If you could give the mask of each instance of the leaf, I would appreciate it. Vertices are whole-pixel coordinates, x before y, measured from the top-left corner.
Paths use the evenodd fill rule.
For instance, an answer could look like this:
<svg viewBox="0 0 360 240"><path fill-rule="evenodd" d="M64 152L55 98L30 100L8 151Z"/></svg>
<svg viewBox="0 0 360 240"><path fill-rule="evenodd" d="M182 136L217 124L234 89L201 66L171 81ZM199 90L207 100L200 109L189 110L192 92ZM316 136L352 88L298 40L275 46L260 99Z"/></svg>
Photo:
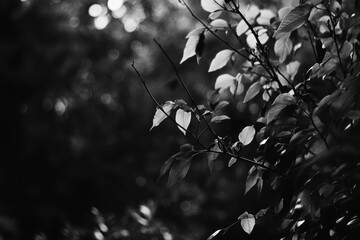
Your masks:
<svg viewBox="0 0 360 240"><path fill-rule="evenodd" d="M247 234L251 234L252 231L255 225L255 219L253 215L252 214L248 214L242 218L240 223L243 229Z"/></svg>
<svg viewBox="0 0 360 240"><path fill-rule="evenodd" d="M208 71L211 72L215 71L224 67L230 59L232 55L235 52L232 50L225 49L227 50L223 50L217 53L215 57L212 61L211 63Z"/></svg>
<svg viewBox="0 0 360 240"><path fill-rule="evenodd" d="M236 32L239 37L246 32L249 28L247 24L246 24L244 20L240 20L239 24L237 25Z"/></svg>
<svg viewBox="0 0 360 240"><path fill-rule="evenodd" d="M265 215L269 208L270 207L263 209L259 210L257 214L256 213L255 218L257 218L261 217Z"/></svg>
<svg viewBox="0 0 360 240"><path fill-rule="evenodd" d="M214 116L211 120L210 122L213 123L219 123L224 120L228 120L231 118L225 115L221 115L219 116Z"/></svg>
<svg viewBox="0 0 360 240"><path fill-rule="evenodd" d="M281 8L278 12L278 13L280 21L282 21L287 14L291 11L291 8L289 7L285 7Z"/></svg>
<svg viewBox="0 0 360 240"><path fill-rule="evenodd" d="M233 85L235 84L235 77L229 74L223 74L219 76L218 77L215 82L215 90L219 89L219 91L220 93L229 88Z"/></svg>
<svg viewBox="0 0 360 240"><path fill-rule="evenodd" d="M167 173L173 164L175 160L179 158L183 158L184 156L188 156L193 155L196 153L193 146L189 144L185 144L181 146L180 147L180 151L177 153L173 155L165 162L161 168L159 177L161 177Z"/></svg>
<svg viewBox="0 0 360 240"><path fill-rule="evenodd" d="M259 93L262 88L262 87L259 82L256 82L252 84L247 91L245 97L243 101L245 103L249 101L255 97L255 96L259 94Z"/></svg>
<svg viewBox="0 0 360 240"><path fill-rule="evenodd" d="M190 168L192 155L191 156L178 159L177 158L170 170L168 182L168 185L171 186L173 185L180 180L184 179L189 169Z"/></svg>
<svg viewBox="0 0 360 240"><path fill-rule="evenodd" d="M262 28L257 32L258 38L261 44L265 44L268 41L269 37L267 34L267 29ZM246 40L249 47L255 49L258 43L254 35L255 34L250 33L247 37Z"/></svg>
<svg viewBox="0 0 360 240"><path fill-rule="evenodd" d="M150 127L150 131L155 127L159 125L163 120L167 118L167 115L170 115L171 111L174 107L174 102L170 101L168 101L163 104L165 105L162 105L162 111L161 108L157 108L155 114L153 118L153 123L151 129Z"/></svg>
<svg viewBox="0 0 360 240"><path fill-rule="evenodd" d="M178 127L183 134L186 135L186 130L188 127L190 123L191 119L191 112L187 112L182 109L178 109L176 113L175 120L178 125L179 125Z"/></svg>
<svg viewBox="0 0 360 240"><path fill-rule="evenodd" d="M176 157L180 156L181 155L180 151L179 153L177 153L169 158L162 166L160 170L160 176L158 177L161 177L167 173L173 164L174 160L175 162Z"/></svg>
<svg viewBox="0 0 360 240"><path fill-rule="evenodd" d="M221 232L224 230L220 229L218 230L217 230L208 237L207 240L211 240L215 237Z"/></svg>
<svg viewBox="0 0 360 240"><path fill-rule="evenodd" d="M343 44L342 48L341 46L340 55L341 59L344 60L350 57L351 55L352 50L353 52L353 46L350 42L346 41Z"/></svg>
<svg viewBox="0 0 360 240"><path fill-rule="evenodd" d="M274 36L277 40L278 39L285 36L289 34L293 31L299 28L305 23L308 18L313 7L312 5L308 4L303 4L298 6L293 9L287 14L285 16L282 20L278 29L275 31Z"/></svg>
<svg viewBox="0 0 360 240"><path fill-rule="evenodd" d="M191 31L187 34L186 39L187 39L193 36L198 36L204 32L205 30L205 28L198 28L196 29L195 29Z"/></svg>
<svg viewBox="0 0 360 240"><path fill-rule="evenodd" d="M295 104L296 102L295 98L288 93L286 93L278 95L272 104L270 108L266 114L267 122L268 124L278 117L278 116L283 109L288 106L291 105Z"/></svg>
<svg viewBox="0 0 360 240"><path fill-rule="evenodd" d="M180 64L181 64L185 61L191 57L196 55L196 50L198 45L200 41L200 38L202 34L198 34L200 35L193 35L189 36L189 37L185 46L182 59L181 58Z"/></svg>
<svg viewBox="0 0 360 240"><path fill-rule="evenodd" d="M240 142L245 146L249 144L250 144L254 137L256 132L254 127L252 126L247 126L241 131L238 137Z"/></svg>
<svg viewBox="0 0 360 240"><path fill-rule="evenodd" d="M212 171L213 163L217 158L219 155L218 151L219 152L221 152L221 150L218 144L218 142L219 141L215 140L215 145L209 150L212 151L217 151L215 152L210 152L208 156L208 164L210 171Z"/></svg>
<svg viewBox="0 0 360 240"><path fill-rule="evenodd" d="M279 214L283 208L283 205L284 199L282 198L277 206L276 205L274 210L275 214Z"/></svg>
<svg viewBox="0 0 360 240"><path fill-rule="evenodd" d="M235 162L236 164L237 158L233 157L229 160L228 165L228 167L231 167Z"/></svg>
<svg viewBox="0 0 360 240"><path fill-rule="evenodd" d="M289 63L286 66L286 71L289 76L289 79L292 80L293 80L297 73L300 65L300 62L298 61L293 61Z"/></svg>
<svg viewBox="0 0 360 240"><path fill-rule="evenodd" d="M209 19L213 20L218 18L222 13L222 11L220 10L216 10L218 11L213 12L210 14L209 15Z"/></svg>
<svg viewBox="0 0 360 240"><path fill-rule="evenodd" d="M222 101L218 103L215 107L214 112L218 111L227 106L228 104L229 106L229 102L227 101Z"/></svg>
<svg viewBox="0 0 360 240"><path fill-rule="evenodd" d="M279 57L279 62L282 63L286 60L287 56L291 53L293 46L293 44L290 38L284 37L279 39L275 42L274 49L275 54Z"/></svg>
<svg viewBox="0 0 360 240"><path fill-rule="evenodd" d="M258 172L257 168L254 166L250 168L247 176L245 188L245 191L244 195L253 187L255 186L259 178L258 173Z"/></svg>
<svg viewBox="0 0 360 240"><path fill-rule="evenodd" d="M225 0L201 0L201 6L205 11L210 12L214 12L223 8L220 6L223 6L225 2Z"/></svg>
<svg viewBox="0 0 360 240"><path fill-rule="evenodd" d="M225 20L221 19L217 19L213 21L209 24L212 26L216 28L227 28L228 26L228 24Z"/></svg>

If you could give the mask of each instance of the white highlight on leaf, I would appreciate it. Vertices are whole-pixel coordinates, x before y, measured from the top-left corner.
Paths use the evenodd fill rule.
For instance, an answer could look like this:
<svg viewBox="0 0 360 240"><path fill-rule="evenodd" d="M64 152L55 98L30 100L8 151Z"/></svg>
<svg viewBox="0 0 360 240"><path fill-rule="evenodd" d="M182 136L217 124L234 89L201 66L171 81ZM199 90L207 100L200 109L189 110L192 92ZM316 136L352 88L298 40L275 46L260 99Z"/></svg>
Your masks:
<svg viewBox="0 0 360 240"><path fill-rule="evenodd" d="M289 76L290 80L293 80L297 73L300 65L300 62L298 61L294 61L287 64L286 69L286 71Z"/></svg>
<svg viewBox="0 0 360 240"><path fill-rule="evenodd" d="M181 64L188 59L193 56L196 55L196 48L198 44L200 39L200 35L193 35L188 38L186 45L184 49L183 56L180 62L180 64Z"/></svg>
<svg viewBox="0 0 360 240"><path fill-rule="evenodd" d="M241 221L240 223L243 229L247 234L251 234L252 231L255 225L255 217L251 214L249 214L246 212L240 216L239 219L241 219Z"/></svg>
<svg viewBox="0 0 360 240"><path fill-rule="evenodd" d="M225 0L201 0L201 6L205 11L209 12L213 12L221 9L225 2Z"/></svg>
<svg viewBox="0 0 360 240"><path fill-rule="evenodd" d="M217 230L208 237L207 240L211 240L221 232L221 229L220 229L218 230Z"/></svg>
<svg viewBox="0 0 360 240"><path fill-rule="evenodd" d="M186 134L186 130L184 129L187 129L190 123L191 119L191 112L187 112L182 109L178 109L176 113L175 120L178 125L181 125L177 127L179 128L179 129L185 136Z"/></svg>
<svg viewBox="0 0 360 240"><path fill-rule="evenodd" d="M254 137L256 132L254 127L252 126L247 126L240 132L239 137L238 136L240 142L245 146L251 143Z"/></svg>
<svg viewBox="0 0 360 240"><path fill-rule="evenodd" d="M215 57L212 61L209 68L209 72L211 72L215 71L224 67L230 59L232 55L235 52L232 50L225 49L227 50L223 50L217 53Z"/></svg>
<svg viewBox="0 0 360 240"><path fill-rule="evenodd" d="M265 44L268 41L269 37L267 33L267 29L262 28L257 32L258 38L261 44ZM246 40L249 47L252 48L256 48L258 42L257 41L255 37L252 33L249 33Z"/></svg>
<svg viewBox="0 0 360 240"><path fill-rule="evenodd" d="M225 20L221 19L217 19L213 21L210 23L211 26L219 28L224 28L228 27L228 24Z"/></svg>
<svg viewBox="0 0 360 240"><path fill-rule="evenodd" d="M213 20L216 19L221 15L222 11L219 10L214 12L210 14L209 15L209 19Z"/></svg>
<svg viewBox="0 0 360 240"><path fill-rule="evenodd" d="M219 89L219 91L220 93L229 88L233 85L234 85L235 81L235 77L229 74L223 74L217 77L215 84L215 90Z"/></svg>
<svg viewBox="0 0 360 240"><path fill-rule="evenodd" d="M238 36L240 36L246 32L249 28L247 24L246 24L244 20L240 20L239 24L237 25L236 32Z"/></svg>
<svg viewBox="0 0 360 240"><path fill-rule="evenodd" d="M249 24L253 24L255 22L255 18L260 14L260 10L259 9L256 5L250 4L251 5L247 5L246 8L240 10L243 14L243 15L248 22ZM242 18L236 28L237 35L240 36L246 32L249 28L245 21Z"/></svg>
<svg viewBox="0 0 360 240"><path fill-rule="evenodd" d="M153 118L153 123L151 129L150 127L150 131L155 127L159 125L163 120L167 118L167 115L169 115L174 106L174 102L170 101L167 101L162 107L165 112L165 113L159 108L157 108L155 114Z"/></svg>
<svg viewBox="0 0 360 240"><path fill-rule="evenodd" d="M228 165L228 167L231 167L235 162L236 164L237 158L233 157L229 160Z"/></svg>

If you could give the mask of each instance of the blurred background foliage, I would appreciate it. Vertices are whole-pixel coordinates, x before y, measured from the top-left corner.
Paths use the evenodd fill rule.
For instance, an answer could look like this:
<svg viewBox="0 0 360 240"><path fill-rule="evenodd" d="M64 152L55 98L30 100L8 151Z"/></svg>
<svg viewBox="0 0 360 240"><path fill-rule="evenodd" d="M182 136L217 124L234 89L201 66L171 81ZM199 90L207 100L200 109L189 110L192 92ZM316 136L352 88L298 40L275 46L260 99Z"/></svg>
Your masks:
<svg viewBox="0 0 360 240"><path fill-rule="evenodd" d="M255 192L243 197L244 185L248 166L226 169L226 162L216 161L213 172L210 176L206 161L196 161L185 181L170 189L166 188L164 179L157 181L159 170L163 162L177 150L186 140L171 122L166 121L163 125L149 132L155 108L131 67L133 60L147 81L150 89L160 102L177 99L187 99L166 59L151 39L156 38L175 62L180 62L186 35L197 23L177 0L76 0L1 0L0 5L0 16L2 25L0 41L0 72L1 134L3 141L0 153L0 239L202 239L216 229L228 225L244 210L258 209L250 199L257 197ZM206 72L211 58L221 47L214 39L209 38L201 64L194 71L195 59L190 60L178 67L199 104L206 103L206 97L210 95L216 76ZM251 120L251 109L230 105L228 113L242 111L219 132L231 129L240 129ZM190 5L203 20L207 18L198 1ZM243 234L240 228L234 230L238 236Z"/></svg>

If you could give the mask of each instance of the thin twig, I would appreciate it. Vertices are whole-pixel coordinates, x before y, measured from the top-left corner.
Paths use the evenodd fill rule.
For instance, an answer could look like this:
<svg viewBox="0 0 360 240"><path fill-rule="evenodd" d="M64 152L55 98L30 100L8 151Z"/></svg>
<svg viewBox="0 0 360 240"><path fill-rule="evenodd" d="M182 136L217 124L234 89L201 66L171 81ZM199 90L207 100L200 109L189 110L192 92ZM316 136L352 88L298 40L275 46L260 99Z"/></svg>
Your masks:
<svg viewBox="0 0 360 240"><path fill-rule="evenodd" d="M151 98L152 100L161 111L173 122L180 128L182 129L194 139L202 148L206 148L196 137L193 133L177 123L176 120L171 117L163 108L159 102L158 102L149 89L144 79L141 74L135 66L135 65L134 61L131 65L133 69L134 69L142 83L147 93Z"/></svg>
<svg viewBox="0 0 360 240"><path fill-rule="evenodd" d="M186 85L181 76L174 63L167 53L159 43L158 43L155 38L154 41L158 46L166 57L170 63L174 71L177 78L180 82L182 86L186 92L191 101L200 117L206 124L208 128L210 131L223 147L228 151L228 150L225 143L222 140L216 133L212 127L210 125L206 119L201 113L195 101Z"/></svg>
<svg viewBox="0 0 360 240"><path fill-rule="evenodd" d="M202 24L207 31L208 31L221 42L227 46L232 50L234 51L241 56L247 60L250 61L250 59L235 48L226 41L219 36L209 27L199 18L195 15L191 9L184 0L183 3L183 5L187 8L190 13L198 22Z"/></svg>

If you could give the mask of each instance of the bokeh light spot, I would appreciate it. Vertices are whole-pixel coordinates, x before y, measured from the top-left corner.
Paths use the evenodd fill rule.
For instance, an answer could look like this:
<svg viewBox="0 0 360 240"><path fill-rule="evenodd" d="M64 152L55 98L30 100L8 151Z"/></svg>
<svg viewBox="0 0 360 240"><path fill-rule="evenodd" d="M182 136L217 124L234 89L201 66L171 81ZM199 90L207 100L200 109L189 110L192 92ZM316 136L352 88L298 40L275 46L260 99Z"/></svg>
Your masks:
<svg viewBox="0 0 360 240"><path fill-rule="evenodd" d="M101 15L102 11L102 6L98 4L95 4L91 5L88 11L89 15L92 17L97 17Z"/></svg>
<svg viewBox="0 0 360 240"><path fill-rule="evenodd" d="M67 101L65 101L61 99L57 99L55 105L55 110L57 114L61 115L65 113L67 106Z"/></svg>
<svg viewBox="0 0 360 240"><path fill-rule="evenodd" d="M146 184L146 179L143 177L138 177L137 176L136 181L137 186L142 187L144 187Z"/></svg>
<svg viewBox="0 0 360 240"><path fill-rule="evenodd" d="M79 26L80 22L79 18L75 17L71 17L69 21L69 24L71 28L77 28Z"/></svg>
<svg viewBox="0 0 360 240"><path fill-rule="evenodd" d="M134 18L130 17L125 17L127 18L123 18L123 22L125 30L130 33L135 31L137 28L139 24Z"/></svg>
<svg viewBox="0 0 360 240"><path fill-rule="evenodd" d="M109 23L110 21L110 17L107 15L103 15L105 16L100 16L94 19L94 24L96 29L101 30L105 28Z"/></svg>
<svg viewBox="0 0 360 240"><path fill-rule="evenodd" d="M121 8L124 2L124 0L108 0L107 5L109 10L114 11L120 8L120 6Z"/></svg>
<svg viewBox="0 0 360 240"><path fill-rule="evenodd" d="M123 17L126 14L127 10L126 6L122 5L124 6L121 6L120 8L113 11L112 10L112 15L114 18L118 18L118 19Z"/></svg>

